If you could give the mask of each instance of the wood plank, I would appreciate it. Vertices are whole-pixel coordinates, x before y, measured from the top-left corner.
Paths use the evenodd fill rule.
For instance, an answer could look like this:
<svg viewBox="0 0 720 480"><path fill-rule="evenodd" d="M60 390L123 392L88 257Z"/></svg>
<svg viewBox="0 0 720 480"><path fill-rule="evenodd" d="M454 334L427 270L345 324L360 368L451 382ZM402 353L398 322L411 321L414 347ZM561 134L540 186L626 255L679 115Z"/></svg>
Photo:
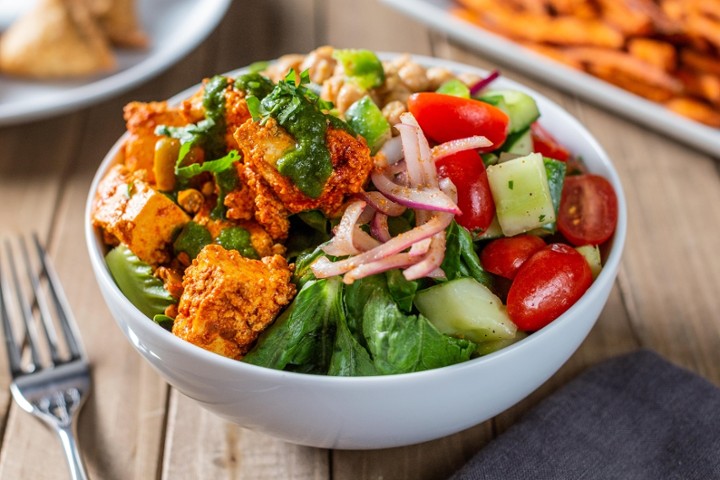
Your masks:
<svg viewBox="0 0 720 480"><path fill-rule="evenodd" d="M323 450L294 446L277 439L241 428L205 410L173 389L171 395L161 477L169 479L222 478L317 478L328 478L328 453ZM189 85L199 82L203 77L232 70L257 61L271 59L282 53L309 51L314 47L314 1L285 2L261 0L234 2L225 19L204 50L206 55L202 67L182 76L190 80ZM279 30L284 35L276 35Z"/></svg>

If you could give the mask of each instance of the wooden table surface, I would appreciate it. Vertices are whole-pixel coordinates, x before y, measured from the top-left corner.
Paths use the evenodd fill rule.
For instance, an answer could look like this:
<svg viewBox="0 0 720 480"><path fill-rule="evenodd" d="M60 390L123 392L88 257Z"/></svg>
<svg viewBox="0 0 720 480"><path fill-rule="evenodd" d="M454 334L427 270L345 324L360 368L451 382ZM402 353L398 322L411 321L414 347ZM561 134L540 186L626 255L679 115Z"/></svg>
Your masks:
<svg viewBox="0 0 720 480"><path fill-rule="evenodd" d="M624 186L629 212L629 226L625 252L616 285L597 325L568 363L538 391L516 406L485 423L455 435L416 446L375 451L331 451L292 445L239 427L211 415L171 388L146 364L123 337L101 299L90 268L83 235L84 207L91 179L105 153L124 130L121 107L131 100L162 100L198 82L203 77L290 52L307 52L322 44L431 55L489 68L495 66L480 54L374 1L334 0L249 0L233 2L225 19L203 44L165 73L115 98L62 116L0 128L0 235L36 230L46 240L80 326L93 368L93 391L79 422L80 443L92 479L149 479L441 479L447 477L527 410L587 367L607 358L639 348L649 348L720 386L720 180L718 160L611 113L504 67L503 74L539 90L569 110L594 134L615 163ZM68 479L60 446L53 434L12 402L7 386L10 382L4 354L0 354L0 479Z"/></svg>

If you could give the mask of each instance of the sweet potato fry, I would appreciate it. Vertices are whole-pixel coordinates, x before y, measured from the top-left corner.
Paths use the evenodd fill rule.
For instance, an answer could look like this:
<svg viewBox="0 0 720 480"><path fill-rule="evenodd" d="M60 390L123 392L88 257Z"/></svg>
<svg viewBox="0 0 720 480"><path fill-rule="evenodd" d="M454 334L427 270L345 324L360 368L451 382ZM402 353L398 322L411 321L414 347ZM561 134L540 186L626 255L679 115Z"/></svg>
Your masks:
<svg viewBox="0 0 720 480"><path fill-rule="evenodd" d="M689 97L676 97L664 104L667 108L681 115L713 127L720 127L720 114L716 109L711 107L704 103Z"/></svg>
<svg viewBox="0 0 720 480"><path fill-rule="evenodd" d="M679 81L661 69L644 61L640 60L625 52L607 49L584 47L578 47L565 50L569 56L583 63L589 71L611 82L649 98L656 100L665 100L681 91L682 86ZM653 94L652 89L658 90Z"/></svg>
<svg viewBox="0 0 720 480"><path fill-rule="evenodd" d="M529 49L571 68L583 71L645 98L666 105L674 111L700 122L715 126L720 115L720 0L454 0L461 8L454 9L455 14L485 29L507 37Z"/></svg>
<svg viewBox="0 0 720 480"><path fill-rule="evenodd" d="M599 5L601 6L602 16L607 23L616 28L626 36L641 36L651 34L653 27L653 22L649 15L641 9L635 7L635 2L612 0L598 0Z"/></svg>
<svg viewBox="0 0 720 480"><path fill-rule="evenodd" d="M633 56L645 62L655 66L667 72L673 71L677 65L677 55L675 47L669 42L646 38L633 38L628 41L627 50Z"/></svg>
<svg viewBox="0 0 720 480"><path fill-rule="evenodd" d="M706 100L711 103L720 105L720 76L709 73L701 72L694 72L686 70L679 70L676 75L683 84L685 91L689 94Z"/></svg>
<svg viewBox="0 0 720 480"><path fill-rule="evenodd" d="M488 0L460 0L461 4L475 13L474 21L483 27L518 40L561 45L585 45L602 47L619 48L624 44L624 36L615 29L595 19L583 19L567 16L541 16L526 12L517 12L510 8L503 2Z"/></svg>

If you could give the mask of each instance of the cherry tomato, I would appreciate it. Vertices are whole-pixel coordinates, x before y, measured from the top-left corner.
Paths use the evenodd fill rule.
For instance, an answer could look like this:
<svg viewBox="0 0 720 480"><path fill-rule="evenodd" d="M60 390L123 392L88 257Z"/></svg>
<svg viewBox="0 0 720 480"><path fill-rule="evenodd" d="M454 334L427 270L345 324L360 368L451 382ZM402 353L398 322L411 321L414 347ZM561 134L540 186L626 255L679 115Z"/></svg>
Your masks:
<svg viewBox="0 0 720 480"><path fill-rule="evenodd" d="M573 305L584 293L592 282L591 270L585 258L572 247L565 244L555 243L545 247L531 256L520 268L510 287L507 298L507 310L510 317L521 331L536 331L550 323Z"/></svg>
<svg viewBox="0 0 720 480"><path fill-rule="evenodd" d="M514 279L518 270L525 261L538 251L545 247L545 242L539 237L535 235L524 234L511 237L504 237L493 240L484 247L480 254L480 258L483 268L492 273L510 279Z"/></svg>
<svg viewBox="0 0 720 480"><path fill-rule="evenodd" d="M485 166L479 154L473 150L465 150L440 159L436 163L440 177L449 178L457 188L458 194L458 206L462 213L454 217L458 223L472 232L484 232L492 222L495 212L495 206L489 184Z"/></svg>
<svg viewBox="0 0 720 480"><path fill-rule="evenodd" d="M531 126L531 134L533 142L533 151L554 159L562 161L567 161L571 156L568 150L564 147L546 130L537 122L534 122Z"/></svg>
<svg viewBox="0 0 720 480"><path fill-rule="evenodd" d="M509 118L503 111L494 106L478 100L431 92L420 92L410 96L407 102L408 109L415 117L426 136L437 143L441 143L451 140L477 135L485 136L492 142L492 146L482 151L496 150L506 139L508 132Z"/></svg>
<svg viewBox="0 0 720 480"><path fill-rule="evenodd" d="M566 177L562 191L557 223L558 231L572 244L578 246L590 244L597 245L601 244L608 240L615 231L618 215L618 207L617 198L613 187L606 178L593 174L584 174Z"/></svg>

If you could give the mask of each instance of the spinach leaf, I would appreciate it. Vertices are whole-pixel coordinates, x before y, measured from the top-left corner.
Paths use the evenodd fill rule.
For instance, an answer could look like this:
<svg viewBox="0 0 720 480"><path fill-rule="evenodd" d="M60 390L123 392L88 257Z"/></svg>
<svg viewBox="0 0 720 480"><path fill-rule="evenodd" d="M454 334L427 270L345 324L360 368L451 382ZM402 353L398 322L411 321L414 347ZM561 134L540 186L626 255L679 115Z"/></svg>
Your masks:
<svg viewBox="0 0 720 480"><path fill-rule="evenodd" d="M483 269L473 243L471 233L466 229L453 221L448 228L446 234L446 247L445 256L441 267L445 273L448 281L464 277L471 277L488 287L492 288L493 280L492 275L487 272Z"/></svg>
<svg viewBox="0 0 720 480"><path fill-rule="evenodd" d="M415 294L420 287L421 282L416 280L412 281L406 279L400 270L395 269L386 272L387 281L389 293L402 311L410 313L413 307L413 301Z"/></svg>
<svg viewBox="0 0 720 480"><path fill-rule="evenodd" d="M333 350L336 326L336 319L343 315L342 298L342 282L339 276L327 279L307 281L291 304L259 338L257 344L244 358L245 362L276 369L284 369L323 374L328 371Z"/></svg>
<svg viewBox="0 0 720 480"><path fill-rule="evenodd" d="M337 376L362 376L377 375L378 373L368 351L360 343L350 330L347 324L345 314L338 316L334 350L327 374Z"/></svg>
<svg viewBox="0 0 720 480"><path fill-rule="evenodd" d="M378 373L383 374L405 373L441 367L468 360L477 347L473 342L443 335L423 315L405 315L398 307L388 290L385 275L375 275L356 281L346 289L345 300L348 318L348 325L361 324L362 333Z"/></svg>

